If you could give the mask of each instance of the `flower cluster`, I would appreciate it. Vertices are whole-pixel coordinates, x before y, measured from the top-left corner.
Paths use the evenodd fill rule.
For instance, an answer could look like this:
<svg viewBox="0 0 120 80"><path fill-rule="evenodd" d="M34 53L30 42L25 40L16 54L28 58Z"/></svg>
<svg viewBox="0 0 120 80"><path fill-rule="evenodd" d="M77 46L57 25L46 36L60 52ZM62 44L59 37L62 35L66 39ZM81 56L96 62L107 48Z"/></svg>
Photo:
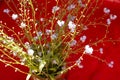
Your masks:
<svg viewBox="0 0 120 80"><path fill-rule="evenodd" d="M103 62L107 64L109 67L113 68L113 66L114 62L112 60L109 64L107 61L93 55L94 51L94 45L99 44L97 43L102 43L106 37L111 22L117 18L117 15L110 13L110 9L106 8L103 9L104 15L104 17L100 17L99 19L105 18L107 22L108 23L105 22L99 23L96 19L92 21L89 20L97 8L98 7L93 5L95 4L99 5L100 1L98 0L97 0L92 3L91 4L92 0L85 0L87 1L79 0L76 1L72 0L67 2L62 1L67 4L66 5L62 4L61 0L55 0L56 4L49 10L51 11L47 11L47 5L45 8L41 9L40 4L33 0L16 0L17 5L15 6L19 9L17 9L11 6L10 8L10 4L11 3L6 0L5 1L9 7L3 10L3 13L8 15L17 25L20 30L19 32L15 31L15 27L11 28L7 26L5 22L0 21L0 52L3 52L2 56L4 55L5 56L10 59L10 61L5 58L1 57L0 61L4 63L8 66L10 66L16 69L16 68L11 65L16 64L20 64L26 66L30 69L29 73L25 72L22 71L17 68L17 70L26 74L29 74L27 78L25 79L29 80L30 74L33 74L43 78L48 78L52 80L54 80L55 76L62 74L76 66L80 67L78 68L83 68L82 62L83 58L84 55L88 55L91 57L97 58L98 60ZM82 33L83 32L88 31L90 26L104 26L106 29L105 35L103 38L96 41L92 43L93 42L87 42L88 38L87 35ZM77 60L73 62L71 66L69 66L70 62L65 61L70 57L70 54L75 54L73 53L77 53L81 54ZM103 48L100 47L99 51L102 55L104 53ZM94 7L94 9L89 8L90 6ZM47 4L51 2L45 2ZM7 33L11 33L10 35ZM12 10L10 9L13 8Z"/></svg>

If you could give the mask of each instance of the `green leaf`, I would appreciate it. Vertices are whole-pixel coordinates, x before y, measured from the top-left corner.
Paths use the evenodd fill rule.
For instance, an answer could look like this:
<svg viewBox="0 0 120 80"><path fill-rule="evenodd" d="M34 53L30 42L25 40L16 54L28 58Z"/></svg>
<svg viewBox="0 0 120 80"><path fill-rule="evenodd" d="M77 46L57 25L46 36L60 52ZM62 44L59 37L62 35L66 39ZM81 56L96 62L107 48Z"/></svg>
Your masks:
<svg viewBox="0 0 120 80"><path fill-rule="evenodd" d="M41 72L44 67L46 63L45 60L41 60L39 64L39 70L40 74Z"/></svg>
<svg viewBox="0 0 120 80"><path fill-rule="evenodd" d="M50 80L55 80L54 76L50 75L49 74Z"/></svg>
<svg viewBox="0 0 120 80"><path fill-rule="evenodd" d="M55 72L56 70L56 68L51 68L48 70Z"/></svg>

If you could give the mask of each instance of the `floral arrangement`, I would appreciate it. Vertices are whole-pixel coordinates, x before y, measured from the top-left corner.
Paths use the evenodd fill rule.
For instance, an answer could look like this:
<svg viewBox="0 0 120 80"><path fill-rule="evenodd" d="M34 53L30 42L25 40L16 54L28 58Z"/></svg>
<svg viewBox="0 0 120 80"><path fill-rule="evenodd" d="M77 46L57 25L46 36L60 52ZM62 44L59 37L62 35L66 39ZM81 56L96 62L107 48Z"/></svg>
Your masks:
<svg viewBox="0 0 120 80"><path fill-rule="evenodd" d="M94 46L105 41L115 42L120 40L106 40L107 35L112 21L114 21L117 17L117 15L110 13L110 9L106 8L107 7L103 8L104 15L101 16L94 19L90 16L93 16L96 10L98 10L100 5L102 4L102 1L96 0L55 0L55 5L51 7L52 6L48 6L48 4L52 2L47 0L42 3L41 4L41 0L40 1L30 0L17 0L14 2L13 0L9 1L8 0L4 0L6 4L7 4L9 8L4 9L3 12L9 16L16 23L14 24L18 27L15 27L10 28L5 22L1 21L0 24L0 51L2 54L0 60L2 62L6 64L6 66L9 66L15 69L15 71L19 71L23 73L28 75L26 79L27 80L32 76L30 75L34 75L40 78L48 78L48 80L54 80L58 77L75 67L83 68L82 62L84 54L85 55L89 55L89 56L97 59L102 62L103 62L109 66L107 67L113 68L114 61L107 62L107 61L100 58L96 56L92 55L94 51L93 46ZM92 28L99 27L104 27L104 32L103 36L94 41L92 41L86 42L87 38L87 36L83 34L88 30L88 29L92 27ZM29 68L29 73L23 71L18 68L15 67L14 64L19 64L25 66ZM72 55L70 54L80 54L80 55L76 61L72 61L72 62L66 60ZM101 48L99 50L102 55L103 53L103 48L99 47ZM20 32L14 31L17 29L15 28L19 28ZM50 7L50 11L48 8ZM12 4L13 6L10 5Z"/></svg>

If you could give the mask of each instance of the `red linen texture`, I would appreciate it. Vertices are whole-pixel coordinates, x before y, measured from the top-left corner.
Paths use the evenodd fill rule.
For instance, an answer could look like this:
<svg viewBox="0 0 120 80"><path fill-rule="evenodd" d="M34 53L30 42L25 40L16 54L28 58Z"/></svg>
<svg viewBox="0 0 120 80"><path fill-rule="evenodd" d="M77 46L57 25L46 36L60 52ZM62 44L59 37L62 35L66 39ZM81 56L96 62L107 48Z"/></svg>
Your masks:
<svg viewBox="0 0 120 80"><path fill-rule="evenodd" d="M107 36L106 41L98 44L97 46L93 46L94 50L95 50L93 54L94 55L99 57L102 59L106 60L107 62L114 61L114 66L113 68L109 68L106 64L88 55L85 55L83 60L82 63L84 67L81 69L77 67L75 67L68 71L65 76L65 80L120 80L120 42L111 42L107 41L108 40L111 38L113 40L120 40L120 0L103 0L102 6L101 4L99 8L100 9L97 9L90 19L92 21L96 16L96 18L101 16L104 14L103 9L105 7L110 9L110 13L113 14L117 15L117 19L113 21L112 22L109 28L109 32L107 35ZM24 80L26 79L26 75L22 73L18 72L14 72L16 71L12 68L10 67L5 67L5 63L4 65L1 61L0 64L0 80ZM85 43L83 44L87 44L90 42L88 41L93 41L102 37L105 33L105 27L101 26L95 26L90 28L89 29L89 30L85 32L83 32L83 34L78 35L76 38L78 41L80 36L85 35L87 36L87 39ZM7 14L3 13L3 10L8 7L4 1L0 0L0 20L7 23L7 25L11 28L14 26L16 26L15 31L17 32L21 30L20 28L17 28L17 25ZM68 60L69 61L73 61L77 59L78 59L81 54L72 54ZM14 65L16 66L22 70L28 72L29 70L29 69L23 66L19 65ZM50 3L48 6L48 12L51 11L52 6L56 4L55 3L54 0L50 1L54 3ZM99 48L103 48L103 54L100 54L99 49ZM37 2L40 4L45 0L38 0ZM103 22L105 22L107 21L103 19ZM11 33L7 33L10 35L11 35ZM42 7L44 7L43 5Z"/></svg>

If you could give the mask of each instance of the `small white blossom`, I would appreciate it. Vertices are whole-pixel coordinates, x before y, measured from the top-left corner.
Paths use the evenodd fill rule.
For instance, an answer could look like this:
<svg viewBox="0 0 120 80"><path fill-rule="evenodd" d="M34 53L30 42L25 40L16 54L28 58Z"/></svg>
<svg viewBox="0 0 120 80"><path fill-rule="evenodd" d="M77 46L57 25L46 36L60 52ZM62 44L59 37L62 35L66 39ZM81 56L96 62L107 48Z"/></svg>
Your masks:
<svg viewBox="0 0 120 80"><path fill-rule="evenodd" d="M37 36L42 36L43 34L40 30L38 33L37 31Z"/></svg>
<svg viewBox="0 0 120 80"><path fill-rule="evenodd" d="M10 64L6 64L5 67L11 66L10 65Z"/></svg>
<svg viewBox="0 0 120 80"><path fill-rule="evenodd" d="M30 46L29 42L25 42L25 46L28 50L30 47Z"/></svg>
<svg viewBox="0 0 120 80"><path fill-rule="evenodd" d="M44 21L44 18L40 18L40 21Z"/></svg>
<svg viewBox="0 0 120 80"><path fill-rule="evenodd" d="M111 20L115 20L117 17L117 15L110 14L110 18Z"/></svg>
<svg viewBox="0 0 120 80"><path fill-rule="evenodd" d="M13 55L16 56L17 56L17 52L13 52Z"/></svg>
<svg viewBox="0 0 120 80"><path fill-rule="evenodd" d="M15 20L18 18L18 14L12 14L12 19Z"/></svg>
<svg viewBox="0 0 120 80"><path fill-rule="evenodd" d="M113 68L114 62L115 61L111 61L108 65L108 67Z"/></svg>
<svg viewBox="0 0 120 80"><path fill-rule="evenodd" d="M74 33L75 31L75 29L71 29L70 32Z"/></svg>
<svg viewBox="0 0 120 80"><path fill-rule="evenodd" d="M25 28L27 26L26 23L22 22L21 21L20 28Z"/></svg>
<svg viewBox="0 0 120 80"><path fill-rule="evenodd" d="M56 60L53 60L52 63L54 64L58 64Z"/></svg>
<svg viewBox="0 0 120 80"><path fill-rule="evenodd" d="M72 40L70 43L71 48L72 47L76 45L77 43L77 41L76 40Z"/></svg>
<svg viewBox="0 0 120 80"><path fill-rule="evenodd" d="M83 68L83 65L81 65L81 60L79 58L76 62L76 64L79 68Z"/></svg>
<svg viewBox="0 0 120 80"><path fill-rule="evenodd" d="M111 21L108 17L107 22L107 24L110 25L111 23Z"/></svg>
<svg viewBox="0 0 120 80"><path fill-rule="evenodd" d="M46 29L46 34L49 35L50 35L50 34L52 31L48 29Z"/></svg>
<svg viewBox="0 0 120 80"><path fill-rule="evenodd" d="M65 70L66 68L66 66L62 66L62 70Z"/></svg>
<svg viewBox="0 0 120 80"><path fill-rule="evenodd" d="M60 9L60 7L56 6L55 5L52 9L52 13L54 13Z"/></svg>
<svg viewBox="0 0 120 80"><path fill-rule="evenodd" d="M67 10L71 10L75 8L75 6L76 5L72 4L68 6L67 9Z"/></svg>
<svg viewBox="0 0 120 80"><path fill-rule="evenodd" d="M74 22L70 21L69 21L68 25L69 29L73 29L77 27L76 26Z"/></svg>
<svg viewBox="0 0 120 80"><path fill-rule="evenodd" d="M71 31L72 32L74 32L76 27L76 24L74 22L70 21L69 20L68 27Z"/></svg>
<svg viewBox="0 0 120 80"><path fill-rule="evenodd" d="M38 36L36 36L35 35L34 40L38 40Z"/></svg>
<svg viewBox="0 0 120 80"><path fill-rule="evenodd" d="M76 20L74 19L77 17L70 14L67 16L68 21L69 20L72 21Z"/></svg>
<svg viewBox="0 0 120 80"><path fill-rule="evenodd" d="M15 68L15 72L16 72L20 69L17 68Z"/></svg>
<svg viewBox="0 0 120 80"><path fill-rule="evenodd" d="M103 10L104 13L109 14L110 13L110 9L109 9L105 7Z"/></svg>
<svg viewBox="0 0 120 80"><path fill-rule="evenodd" d="M57 38L57 35L56 34L52 34L51 37L52 41L53 40Z"/></svg>
<svg viewBox="0 0 120 80"><path fill-rule="evenodd" d="M65 22L60 20L58 20L57 23L61 28L63 26Z"/></svg>
<svg viewBox="0 0 120 80"><path fill-rule="evenodd" d="M9 9L4 9L3 12L8 14L10 11Z"/></svg>
<svg viewBox="0 0 120 80"><path fill-rule="evenodd" d="M85 35L81 37L80 36L80 41L82 41L84 43L87 38Z"/></svg>
<svg viewBox="0 0 120 80"><path fill-rule="evenodd" d="M85 48L85 53L88 54L92 54L93 52L93 48L88 45L86 45Z"/></svg>
<svg viewBox="0 0 120 80"><path fill-rule="evenodd" d="M28 54L28 55L33 56L34 52L34 50L33 49L29 49L27 50Z"/></svg>
<svg viewBox="0 0 120 80"><path fill-rule="evenodd" d="M22 65L25 65L25 63L23 62L19 63Z"/></svg>
<svg viewBox="0 0 120 80"><path fill-rule="evenodd" d="M103 53L103 48L100 48L99 50L102 55Z"/></svg>

